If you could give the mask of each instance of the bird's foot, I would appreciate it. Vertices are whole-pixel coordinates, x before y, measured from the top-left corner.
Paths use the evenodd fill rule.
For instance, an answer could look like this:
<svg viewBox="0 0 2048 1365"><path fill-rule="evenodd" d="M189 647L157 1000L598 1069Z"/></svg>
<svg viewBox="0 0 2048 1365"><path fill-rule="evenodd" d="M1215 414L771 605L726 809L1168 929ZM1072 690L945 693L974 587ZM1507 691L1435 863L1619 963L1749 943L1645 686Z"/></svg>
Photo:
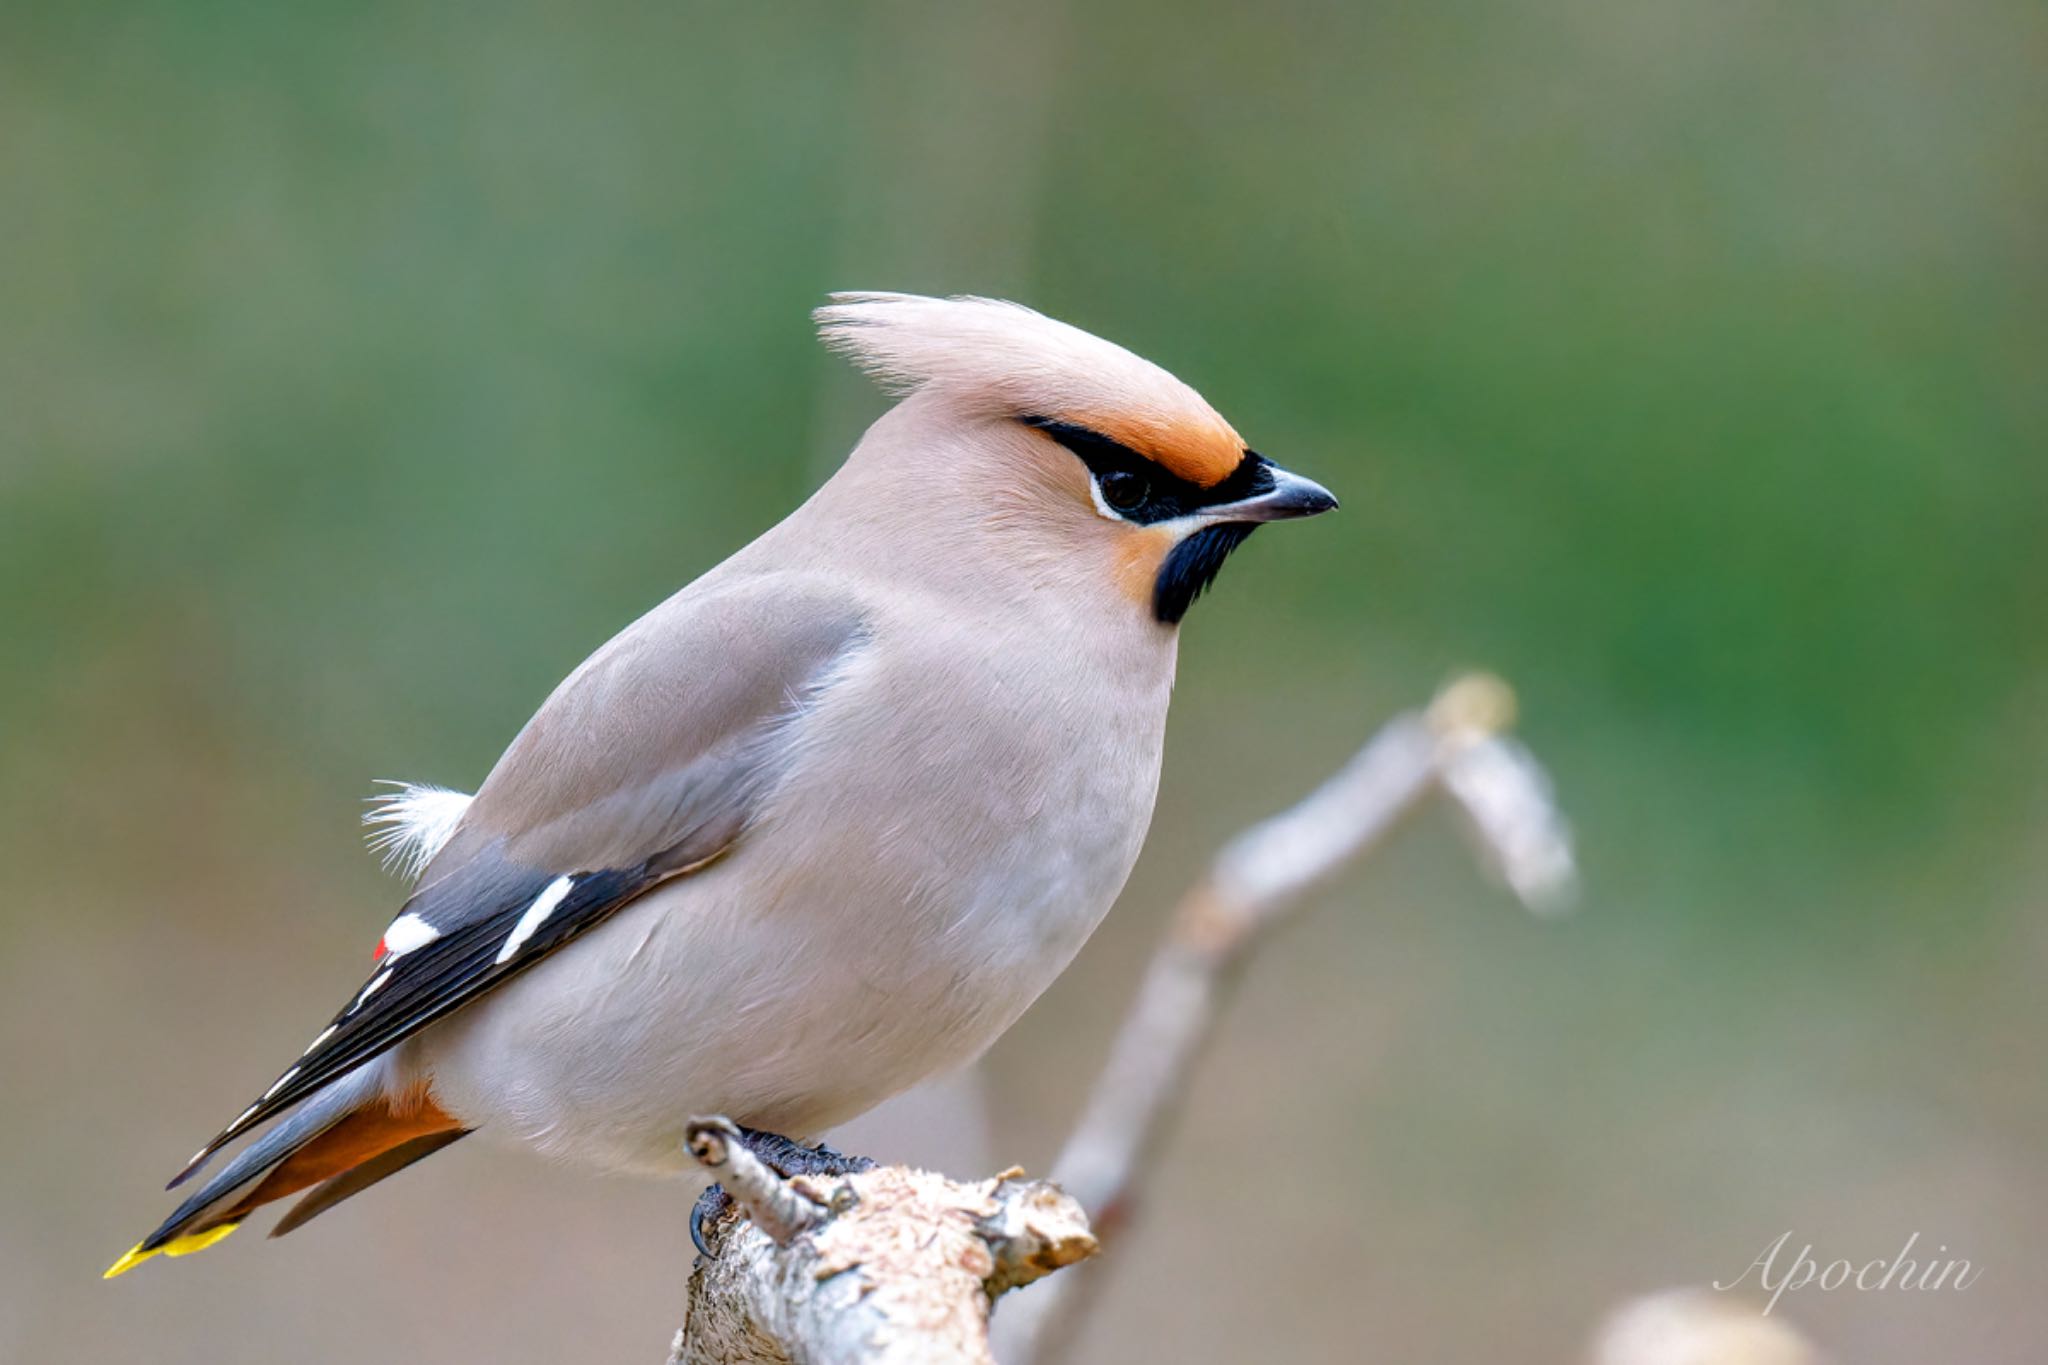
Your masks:
<svg viewBox="0 0 2048 1365"><path fill-rule="evenodd" d="M786 1179L799 1176L833 1177L871 1170L878 1164L869 1158L841 1153L822 1143L810 1147L778 1134L739 1127L740 1138L750 1151L775 1173ZM726 1216L735 1202L717 1183L704 1190L692 1210L690 1221L691 1240L700 1254L714 1258L706 1232Z"/></svg>
<svg viewBox="0 0 2048 1365"><path fill-rule="evenodd" d="M867 1157L843 1154L822 1143L807 1146L777 1134L740 1127L741 1138L750 1151L772 1170L786 1179L801 1176L833 1177L873 1170L877 1163Z"/></svg>

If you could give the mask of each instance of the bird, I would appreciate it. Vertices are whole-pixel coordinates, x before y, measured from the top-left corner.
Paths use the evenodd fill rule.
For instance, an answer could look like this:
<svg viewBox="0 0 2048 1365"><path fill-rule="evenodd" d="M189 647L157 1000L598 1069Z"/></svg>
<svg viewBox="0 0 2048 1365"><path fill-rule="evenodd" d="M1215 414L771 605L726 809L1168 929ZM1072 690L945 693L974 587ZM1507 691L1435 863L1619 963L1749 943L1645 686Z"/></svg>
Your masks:
<svg viewBox="0 0 2048 1365"><path fill-rule="evenodd" d="M984 1052L1066 968L1120 894L1152 821L1182 618L1256 526L1335 509L1330 491L1256 453L1192 387L1123 347L1011 301L863 292L834 294L813 314L822 339L895 397L837 469L787 517L601 645L550 694L473 793L397 783L366 816L383 853L412 883L361 987L268 1087L192 1157L169 1186L178 1189L245 1134L264 1128L106 1273L212 1246L262 1206L297 1194L274 1237L472 1133L605 1170L681 1178L696 1169L683 1136L692 1116L716 1113L792 1147Z"/></svg>

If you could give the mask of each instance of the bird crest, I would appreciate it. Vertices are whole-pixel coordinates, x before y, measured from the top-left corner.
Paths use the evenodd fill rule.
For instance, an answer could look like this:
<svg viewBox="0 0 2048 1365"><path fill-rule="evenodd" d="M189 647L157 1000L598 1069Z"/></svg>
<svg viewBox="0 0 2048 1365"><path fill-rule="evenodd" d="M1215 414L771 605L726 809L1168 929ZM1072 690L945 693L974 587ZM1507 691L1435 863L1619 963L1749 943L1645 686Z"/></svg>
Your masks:
<svg viewBox="0 0 2048 1365"><path fill-rule="evenodd" d="M990 416L1050 420L1085 428L1147 457L1179 477L1205 487L1219 483L1237 469L1247 447L1234 429L1193 389L1162 368L1113 343L1015 303L975 297L937 298L893 293L837 292L814 315L826 345L845 355L893 394L940 390L952 401Z"/></svg>

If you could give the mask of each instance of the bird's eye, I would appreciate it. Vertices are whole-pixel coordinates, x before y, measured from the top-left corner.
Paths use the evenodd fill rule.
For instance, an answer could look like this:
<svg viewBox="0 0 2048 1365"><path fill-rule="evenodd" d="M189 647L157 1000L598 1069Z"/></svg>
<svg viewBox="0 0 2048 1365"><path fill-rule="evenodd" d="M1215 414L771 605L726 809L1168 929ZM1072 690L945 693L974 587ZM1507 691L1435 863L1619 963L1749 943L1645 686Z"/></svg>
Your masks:
<svg viewBox="0 0 2048 1365"><path fill-rule="evenodd" d="M1149 482L1140 474L1125 470L1111 470L1100 476L1099 485L1103 499L1111 508L1121 513L1133 512L1144 503L1149 493Z"/></svg>

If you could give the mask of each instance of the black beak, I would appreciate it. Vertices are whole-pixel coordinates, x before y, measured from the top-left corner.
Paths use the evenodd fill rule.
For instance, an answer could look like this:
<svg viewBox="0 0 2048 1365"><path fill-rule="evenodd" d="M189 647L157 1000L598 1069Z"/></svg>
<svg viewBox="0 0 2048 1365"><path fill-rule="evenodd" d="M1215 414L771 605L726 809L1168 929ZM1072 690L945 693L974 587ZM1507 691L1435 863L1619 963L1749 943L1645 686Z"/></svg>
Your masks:
<svg viewBox="0 0 2048 1365"><path fill-rule="evenodd" d="M1318 483L1269 463L1264 471L1267 486L1241 499L1203 509L1204 519L1214 522L1265 522L1314 516L1338 507L1338 499Z"/></svg>

